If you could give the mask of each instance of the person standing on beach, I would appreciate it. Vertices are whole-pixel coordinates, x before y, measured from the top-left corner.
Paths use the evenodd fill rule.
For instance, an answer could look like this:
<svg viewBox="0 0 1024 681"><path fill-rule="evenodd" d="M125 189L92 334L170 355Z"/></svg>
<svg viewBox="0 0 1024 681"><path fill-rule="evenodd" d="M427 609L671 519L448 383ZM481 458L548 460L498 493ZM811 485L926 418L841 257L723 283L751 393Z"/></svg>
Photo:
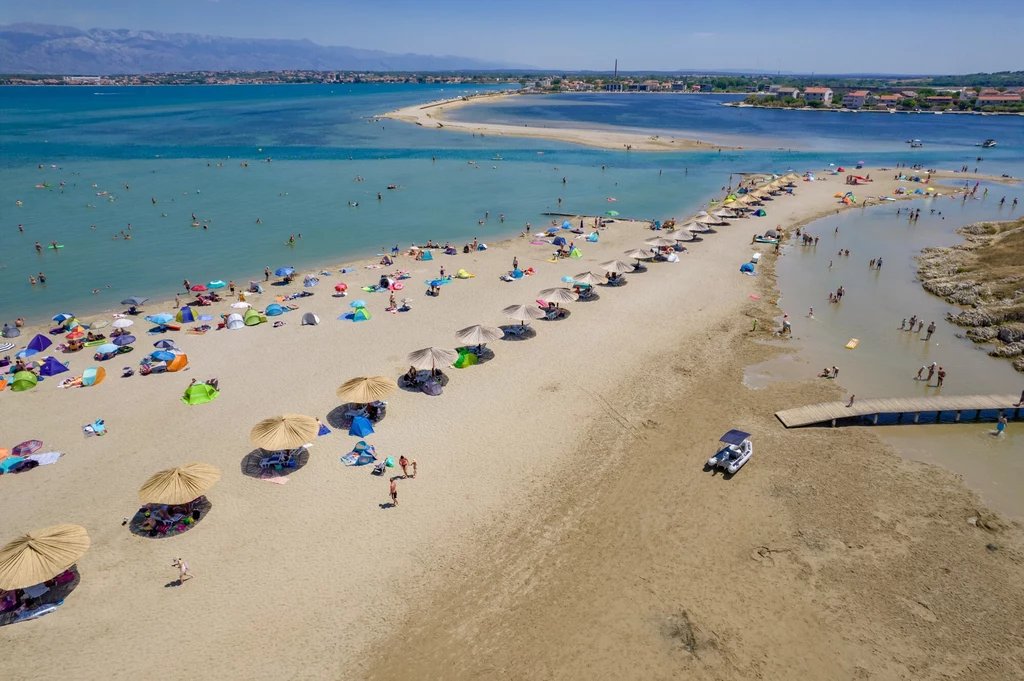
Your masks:
<svg viewBox="0 0 1024 681"><path fill-rule="evenodd" d="M191 574L188 563L184 561L181 557L176 557L172 562L172 567L178 568L179 572L179 576L178 581L180 585L187 579L191 579L195 576Z"/></svg>
<svg viewBox="0 0 1024 681"><path fill-rule="evenodd" d="M269 281L270 275L270 271L269 267L265 267L265 272L264 270L265 276L265 281Z"/></svg>
<svg viewBox="0 0 1024 681"><path fill-rule="evenodd" d="M409 462L404 454L400 456L399 463L403 473L403 477L408 477L408 473L407 469Z"/></svg>
<svg viewBox="0 0 1024 681"><path fill-rule="evenodd" d="M236 288L234 283L232 279L230 282L229 280L229 289L231 294L234 295L235 293Z"/></svg>
<svg viewBox="0 0 1024 681"><path fill-rule="evenodd" d="M922 377L923 373L927 368L927 366L923 365L922 366L918 371L915 380L919 380L918 381L922 380Z"/></svg>
<svg viewBox="0 0 1024 681"><path fill-rule="evenodd" d="M514 256L512 264L513 271L514 270L518 269L518 260L516 256Z"/></svg>
<svg viewBox="0 0 1024 681"><path fill-rule="evenodd" d="M996 435L1002 435L1007 425L1007 418L1004 413L1000 412L997 421L996 431L997 431Z"/></svg>
<svg viewBox="0 0 1024 681"><path fill-rule="evenodd" d="M930 340L931 337L936 329L935 321L932 321L927 328L927 333L925 341Z"/></svg>
<svg viewBox="0 0 1024 681"><path fill-rule="evenodd" d="M178 308L180 304L179 299L179 294L175 292L175 297L173 309L177 309Z"/></svg>
<svg viewBox="0 0 1024 681"><path fill-rule="evenodd" d="M928 368L928 372L926 380L929 384L933 376L937 367L937 363L933 362Z"/></svg>
<svg viewBox="0 0 1024 681"><path fill-rule="evenodd" d="M876 269L880 270L882 266L882 259L883 258L879 257L876 262Z"/></svg>
<svg viewBox="0 0 1024 681"><path fill-rule="evenodd" d="M398 506L397 495L398 497L396 480L393 478L390 482L390 494L391 502L393 506Z"/></svg>
<svg viewBox="0 0 1024 681"><path fill-rule="evenodd" d="M189 280L185 279L183 282L183 284L186 294L188 294L190 290L191 286Z"/></svg>
<svg viewBox="0 0 1024 681"><path fill-rule="evenodd" d="M944 368L940 366L938 369L937 383L936 386L938 388L942 387L946 374Z"/></svg>

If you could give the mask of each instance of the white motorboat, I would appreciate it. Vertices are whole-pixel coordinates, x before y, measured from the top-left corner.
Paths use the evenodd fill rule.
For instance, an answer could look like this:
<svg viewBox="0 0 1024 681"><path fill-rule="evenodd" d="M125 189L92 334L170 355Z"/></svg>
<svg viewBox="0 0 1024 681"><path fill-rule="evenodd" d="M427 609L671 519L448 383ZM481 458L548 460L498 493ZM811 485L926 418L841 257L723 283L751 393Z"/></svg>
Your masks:
<svg viewBox="0 0 1024 681"><path fill-rule="evenodd" d="M730 430L719 440L726 445L709 459L706 464L708 468L721 469L730 474L734 474L752 457L752 444L750 440L751 434L736 430Z"/></svg>

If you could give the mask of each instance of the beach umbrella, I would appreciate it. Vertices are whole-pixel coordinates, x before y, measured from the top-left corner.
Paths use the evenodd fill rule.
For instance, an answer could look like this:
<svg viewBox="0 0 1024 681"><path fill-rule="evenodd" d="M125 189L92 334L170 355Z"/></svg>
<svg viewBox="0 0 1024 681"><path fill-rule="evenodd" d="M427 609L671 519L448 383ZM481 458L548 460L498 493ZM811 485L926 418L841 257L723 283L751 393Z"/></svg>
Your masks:
<svg viewBox="0 0 1024 681"><path fill-rule="evenodd" d="M201 284L197 284L192 286L190 290L194 292L200 292L208 290L207 286Z"/></svg>
<svg viewBox="0 0 1024 681"><path fill-rule="evenodd" d="M503 338L504 332L500 329L496 327L478 325L474 325L460 330L456 332L456 336L457 340L468 345L482 345L488 342Z"/></svg>
<svg viewBox="0 0 1024 681"><path fill-rule="evenodd" d="M75 330L65 336L66 339L71 340L79 340L85 337L86 334L79 330Z"/></svg>
<svg viewBox="0 0 1024 681"><path fill-rule="evenodd" d="M575 283L575 281L573 277L567 275L560 278L563 283L571 284Z"/></svg>
<svg viewBox="0 0 1024 681"><path fill-rule="evenodd" d="M136 337L129 335L123 335L115 337L112 341L112 344L119 347L126 346L136 341Z"/></svg>
<svg viewBox="0 0 1024 681"><path fill-rule="evenodd" d="M153 352L150 356L154 359L158 361L172 361L176 356L174 353L166 350L160 350Z"/></svg>
<svg viewBox="0 0 1024 681"><path fill-rule="evenodd" d="M704 214L695 216L692 221L703 224L716 224L721 222L721 220L714 217L705 213Z"/></svg>
<svg viewBox="0 0 1024 681"><path fill-rule="evenodd" d="M634 258L638 260L650 258L652 257L652 254L646 250L638 248L626 251L623 255L630 258Z"/></svg>
<svg viewBox="0 0 1024 681"><path fill-rule="evenodd" d="M138 306L142 306L149 299L143 297L135 296L131 296L121 301L121 305Z"/></svg>
<svg viewBox="0 0 1024 681"><path fill-rule="evenodd" d="M620 274L632 271L633 267L630 265L617 260L612 260L599 265L599 268L606 272Z"/></svg>
<svg viewBox="0 0 1024 681"><path fill-rule="evenodd" d="M360 299L350 303L350 308L365 308L367 304L366 301Z"/></svg>
<svg viewBox="0 0 1024 681"><path fill-rule="evenodd" d="M780 235L779 234L776 230L772 229L768 229L764 234L764 236L769 237L777 237Z"/></svg>
<svg viewBox="0 0 1024 681"><path fill-rule="evenodd" d="M35 355L39 351L28 348L19 351L15 353L15 357L23 359Z"/></svg>
<svg viewBox="0 0 1024 681"><path fill-rule="evenodd" d="M714 231L712 228L705 224L694 222L688 222L678 228L677 232L700 232L705 233Z"/></svg>
<svg viewBox="0 0 1024 681"><path fill-rule="evenodd" d="M551 234L559 231L559 227L552 227L547 230L547 233Z"/></svg>
<svg viewBox="0 0 1024 681"><path fill-rule="evenodd" d="M210 281L207 286L211 289L216 289L223 288L227 285L224 281L220 280Z"/></svg>
<svg viewBox="0 0 1024 681"><path fill-rule="evenodd" d="M538 298L548 303L560 303L573 302L578 300L578 294L567 288L563 287L544 289L538 294Z"/></svg>
<svg viewBox="0 0 1024 681"><path fill-rule="evenodd" d="M105 379L106 375L105 369L102 367L89 367L84 370L82 378L82 386L93 386L99 384Z"/></svg>
<svg viewBox="0 0 1024 681"><path fill-rule="evenodd" d="M218 391L214 389L212 385L198 382L191 385L187 388L181 401L188 405L195 405L208 403L213 400L219 395Z"/></svg>
<svg viewBox="0 0 1024 681"><path fill-rule="evenodd" d="M155 342L153 346L160 349L175 349L175 342L167 339L162 339Z"/></svg>
<svg viewBox="0 0 1024 681"><path fill-rule="evenodd" d="M99 354L115 353L118 350L118 346L112 343L105 343L95 348L94 351Z"/></svg>
<svg viewBox="0 0 1024 681"><path fill-rule="evenodd" d="M89 548L90 541L85 529L77 525L65 524L30 532L16 538L0 549L0 589L10 591L32 587L58 576L77 562Z"/></svg>
<svg viewBox="0 0 1024 681"><path fill-rule="evenodd" d="M298 448L316 438L319 431L319 424L315 418L296 414L285 414L261 420L251 431L250 438L252 443L262 449L270 451L278 451Z"/></svg>
<svg viewBox="0 0 1024 681"><path fill-rule="evenodd" d="M678 241L693 241L694 239L693 233L689 229L681 228L676 231L677 242Z"/></svg>
<svg viewBox="0 0 1024 681"><path fill-rule="evenodd" d="M417 369L435 369L437 364L446 365L450 365L458 359L458 352L448 349L444 349L432 347L428 347L410 353L407 358L410 365Z"/></svg>
<svg viewBox="0 0 1024 681"><path fill-rule="evenodd" d="M361 377L350 379L336 389L336 397L344 403L366 404L372 402L382 400L399 387L396 382L384 376L375 376L371 377Z"/></svg>
<svg viewBox="0 0 1024 681"><path fill-rule="evenodd" d="M70 313L61 313L55 316L51 319L54 321L62 324L67 321L74 318L74 315Z"/></svg>
<svg viewBox="0 0 1024 681"><path fill-rule="evenodd" d="M411 305L414 301L412 299L408 298L404 298L400 301L403 305L407 306Z"/></svg>
<svg viewBox="0 0 1024 681"><path fill-rule="evenodd" d="M281 267L274 271L275 276L282 277L286 277L292 275L295 271L293 267Z"/></svg>
<svg viewBox="0 0 1024 681"><path fill-rule="evenodd" d="M47 357L40 369L38 373L42 376L52 376L69 371L67 367L52 356L51 357Z"/></svg>
<svg viewBox="0 0 1024 681"><path fill-rule="evenodd" d="M127 328L133 325L134 321L130 319L124 318L115 319L111 326L114 328Z"/></svg>
<svg viewBox="0 0 1024 681"><path fill-rule="evenodd" d="M596 275L588 271L574 276L575 281L580 284L585 284L591 286L595 286L605 282L606 278L605 277Z"/></svg>
<svg viewBox="0 0 1024 681"><path fill-rule="evenodd" d="M172 315L165 313L161 313L156 315L146 316L144 319L154 324L160 325L164 325L174 320L174 318Z"/></svg>
<svg viewBox="0 0 1024 681"><path fill-rule="evenodd" d="M619 215L619 212L612 210L610 210L605 212L605 216L611 217L615 217Z"/></svg>
<svg viewBox="0 0 1024 681"><path fill-rule="evenodd" d="M547 315L535 305L513 305L503 309L502 314L507 318L525 323L537 319L541 319Z"/></svg>
<svg viewBox="0 0 1024 681"><path fill-rule="evenodd" d="M334 288L336 292L341 293L347 291L348 286L344 283L337 283Z"/></svg>
<svg viewBox="0 0 1024 681"><path fill-rule="evenodd" d="M188 503L204 495L221 478L221 471L212 465L201 463L190 463L183 466L160 471L148 478L139 491L139 500L145 504L160 504L171 505Z"/></svg>
<svg viewBox="0 0 1024 681"><path fill-rule="evenodd" d="M436 279L425 282L426 285L434 287L438 287L450 283L451 279Z"/></svg>
<svg viewBox="0 0 1024 681"><path fill-rule="evenodd" d="M43 443L39 440L29 440L16 445L12 450L12 454L16 456L25 456L32 454L41 449Z"/></svg>
<svg viewBox="0 0 1024 681"><path fill-rule="evenodd" d="M11 384L11 389L16 392L20 392L28 390L35 387L38 382L37 376L31 372L27 371L22 371L14 374Z"/></svg>
<svg viewBox="0 0 1024 681"><path fill-rule="evenodd" d="M654 237L656 238L649 239L644 242L644 244L654 247L670 247L675 245L675 240L662 237Z"/></svg>
<svg viewBox="0 0 1024 681"><path fill-rule="evenodd" d="M10 350L14 348L16 344L12 343L7 342L9 343L0 343L0 352L5 352Z"/></svg>
<svg viewBox="0 0 1024 681"><path fill-rule="evenodd" d="M238 302L232 303L230 307L236 309L246 309L251 307L250 303L238 301Z"/></svg>
<svg viewBox="0 0 1024 681"><path fill-rule="evenodd" d="M734 212L728 209L724 208L719 210L712 214L713 216L723 218L730 218L735 217Z"/></svg>

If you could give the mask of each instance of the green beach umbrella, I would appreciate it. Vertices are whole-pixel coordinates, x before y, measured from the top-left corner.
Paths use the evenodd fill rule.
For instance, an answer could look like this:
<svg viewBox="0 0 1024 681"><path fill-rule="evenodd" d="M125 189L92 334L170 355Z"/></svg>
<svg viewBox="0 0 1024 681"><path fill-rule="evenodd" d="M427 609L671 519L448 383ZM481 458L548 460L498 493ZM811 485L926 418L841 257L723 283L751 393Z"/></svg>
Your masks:
<svg viewBox="0 0 1024 681"><path fill-rule="evenodd" d="M186 390L182 400L185 404L192 405L205 404L210 402L216 398L220 393L210 385L205 383L196 383L189 386Z"/></svg>
<svg viewBox="0 0 1024 681"><path fill-rule="evenodd" d="M619 214L619 212L612 210L610 210L605 212L605 216L612 217L617 217Z"/></svg>

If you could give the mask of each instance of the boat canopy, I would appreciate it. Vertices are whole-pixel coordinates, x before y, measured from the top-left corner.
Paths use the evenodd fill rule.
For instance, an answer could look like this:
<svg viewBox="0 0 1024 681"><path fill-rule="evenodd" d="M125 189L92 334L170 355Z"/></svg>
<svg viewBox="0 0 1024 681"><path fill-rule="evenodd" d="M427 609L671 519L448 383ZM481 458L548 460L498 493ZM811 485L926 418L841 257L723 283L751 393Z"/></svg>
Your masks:
<svg viewBox="0 0 1024 681"><path fill-rule="evenodd" d="M724 434L720 440L720 441L727 444L740 445L747 439L751 437L751 434L737 430L731 430Z"/></svg>

